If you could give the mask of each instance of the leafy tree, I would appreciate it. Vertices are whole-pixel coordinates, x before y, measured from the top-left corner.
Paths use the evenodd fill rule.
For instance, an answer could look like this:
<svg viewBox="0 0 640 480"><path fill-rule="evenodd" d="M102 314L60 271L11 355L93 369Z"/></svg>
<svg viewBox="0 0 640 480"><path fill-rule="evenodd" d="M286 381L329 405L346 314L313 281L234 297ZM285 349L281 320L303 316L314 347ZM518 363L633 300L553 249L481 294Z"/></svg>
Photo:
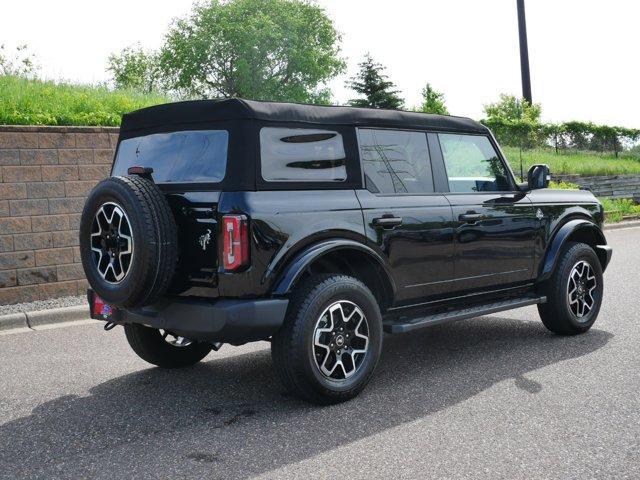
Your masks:
<svg viewBox="0 0 640 480"><path fill-rule="evenodd" d="M169 88L189 97L245 97L255 99L321 103L328 103L330 94L323 84L344 70L345 64L339 56L339 36L332 22L321 8L307 0L211 0L196 5L191 15L175 22L168 32L164 45L159 52L160 68Z"/></svg>
<svg viewBox="0 0 640 480"><path fill-rule="evenodd" d="M499 102L485 105L484 110L488 118L492 118L504 120L517 121L525 121L533 123L539 123L541 112L541 104L529 104L526 100L517 98L513 95L501 94Z"/></svg>
<svg viewBox="0 0 640 480"><path fill-rule="evenodd" d="M526 100L517 98L513 95L501 94L498 102L485 105L484 109L487 117L483 122L494 130L504 144L527 149L544 145L547 138L543 126L540 122L541 108L540 104L529 104Z"/></svg>
<svg viewBox="0 0 640 480"><path fill-rule="evenodd" d="M359 64L360 71L357 75L347 82L347 86L356 91L362 97L349 100L351 106L371 108L392 109L399 109L403 107L404 100L398 96L398 91L394 89L395 86L393 82L389 81L387 76L383 73L385 69L382 65L374 61L370 54L366 54L364 61Z"/></svg>
<svg viewBox="0 0 640 480"><path fill-rule="evenodd" d="M540 104L531 104L524 99L519 99L512 95L501 94L498 102L483 106L487 117L483 122L492 129L504 144L519 147L520 159L520 177L524 182L524 167L522 155L522 149L528 149L544 145L547 138L544 126L540 123L541 109Z"/></svg>
<svg viewBox="0 0 640 480"><path fill-rule="evenodd" d="M445 115L449 115L448 109L446 108L444 94L433 89L429 83L422 89L423 102L418 109L419 112L427 113Z"/></svg>
<svg viewBox="0 0 640 480"><path fill-rule="evenodd" d="M35 77L40 67L36 64L35 55L28 52L28 45L20 45L15 48L15 52L13 54L9 53L4 44L0 44L0 76L11 76L25 78L31 78Z"/></svg>
<svg viewBox="0 0 640 480"><path fill-rule="evenodd" d="M107 71L111 72L116 89L131 89L147 93L161 90L160 79L160 75L157 54L150 52L146 52L139 46L125 48L119 55L113 54L109 57Z"/></svg>

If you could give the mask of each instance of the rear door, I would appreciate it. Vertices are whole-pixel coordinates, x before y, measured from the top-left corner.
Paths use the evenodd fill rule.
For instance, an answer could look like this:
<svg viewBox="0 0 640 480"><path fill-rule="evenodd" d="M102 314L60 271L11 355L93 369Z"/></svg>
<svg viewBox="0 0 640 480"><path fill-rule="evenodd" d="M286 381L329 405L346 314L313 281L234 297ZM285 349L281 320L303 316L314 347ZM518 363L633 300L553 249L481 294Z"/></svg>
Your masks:
<svg viewBox="0 0 640 480"><path fill-rule="evenodd" d="M446 196L452 207L455 230L454 241L456 290L469 290L520 283L530 280L533 274L535 233L539 222L531 202L524 192L518 190L506 165L489 137L482 135L456 134L437 134L441 150L448 190Z"/></svg>
<svg viewBox="0 0 640 480"><path fill-rule="evenodd" d="M363 210L366 234L372 245L388 258L397 288L397 300L399 304L415 303L421 299L447 291L447 283L454 278L453 259L453 221L451 208L444 194L435 193L429 146L425 132L384 129L358 129L358 141L366 189L357 190L357 195Z"/></svg>

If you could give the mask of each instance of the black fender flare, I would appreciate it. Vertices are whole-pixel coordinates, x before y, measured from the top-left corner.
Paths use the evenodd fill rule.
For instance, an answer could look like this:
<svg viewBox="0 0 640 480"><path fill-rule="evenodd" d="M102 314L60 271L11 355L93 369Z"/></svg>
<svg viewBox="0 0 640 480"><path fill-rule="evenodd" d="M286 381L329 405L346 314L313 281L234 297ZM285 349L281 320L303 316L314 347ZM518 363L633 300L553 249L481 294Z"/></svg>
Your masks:
<svg viewBox="0 0 640 480"><path fill-rule="evenodd" d="M575 219L569 221L561 226L552 238L550 244L547 248L541 270L538 281L543 281L548 279L554 270L560 257L560 253L571 235L580 230L585 230L594 235L597 240L594 247L602 266L602 270L604 271L611 257L611 248L607 246L605 237L600 227L596 224L586 219Z"/></svg>
<svg viewBox="0 0 640 480"><path fill-rule="evenodd" d="M296 282L311 263L327 253L345 249L357 250L366 254L381 267L386 274L387 279L391 287L393 297L395 297L397 289L389 268L382 257L374 250L366 245L353 240L345 239L329 239L310 245L296 255L289 263L282 273L279 275L274 288L271 293L276 296L285 295L289 293Z"/></svg>

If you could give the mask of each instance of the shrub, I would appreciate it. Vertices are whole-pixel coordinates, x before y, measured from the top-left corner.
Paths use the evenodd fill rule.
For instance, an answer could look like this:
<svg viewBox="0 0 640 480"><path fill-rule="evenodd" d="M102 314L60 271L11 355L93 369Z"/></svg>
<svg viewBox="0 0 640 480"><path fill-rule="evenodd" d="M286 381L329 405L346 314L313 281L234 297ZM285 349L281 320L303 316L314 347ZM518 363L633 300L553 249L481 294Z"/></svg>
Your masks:
<svg viewBox="0 0 640 480"><path fill-rule="evenodd" d="M630 147L640 139L640 130L614 126L598 125L588 122L580 122L574 121L557 124L547 124L534 122L526 119L511 120L501 118L491 117L480 121L492 130L499 141L505 145L528 149L538 147L553 146L557 154L560 150L582 150L602 152L613 152L616 157L626 147Z"/></svg>
<svg viewBox="0 0 640 480"><path fill-rule="evenodd" d="M551 189L572 190L577 190L581 187L578 185L573 183L561 181L551 181L549 185L550 190Z"/></svg>
<svg viewBox="0 0 640 480"><path fill-rule="evenodd" d="M600 201L602 202L605 212L605 218L606 222L611 223L620 222L625 216L635 216L640 215L640 205L635 204L631 199L611 199L601 198Z"/></svg>

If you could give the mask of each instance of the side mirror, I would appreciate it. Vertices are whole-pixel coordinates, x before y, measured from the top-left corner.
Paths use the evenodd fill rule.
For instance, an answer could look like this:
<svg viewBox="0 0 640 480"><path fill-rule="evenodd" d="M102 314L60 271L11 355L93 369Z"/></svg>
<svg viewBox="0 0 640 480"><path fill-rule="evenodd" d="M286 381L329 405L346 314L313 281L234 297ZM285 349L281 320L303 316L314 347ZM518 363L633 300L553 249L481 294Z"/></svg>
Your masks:
<svg viewBox="0 0 640 480"><path fill-rule="evenodd" d="M549 184L551 177L549 166L545 164L538 164L530 167L527 174L527 179L528 187L530 190L547 188Z"/></svg>

